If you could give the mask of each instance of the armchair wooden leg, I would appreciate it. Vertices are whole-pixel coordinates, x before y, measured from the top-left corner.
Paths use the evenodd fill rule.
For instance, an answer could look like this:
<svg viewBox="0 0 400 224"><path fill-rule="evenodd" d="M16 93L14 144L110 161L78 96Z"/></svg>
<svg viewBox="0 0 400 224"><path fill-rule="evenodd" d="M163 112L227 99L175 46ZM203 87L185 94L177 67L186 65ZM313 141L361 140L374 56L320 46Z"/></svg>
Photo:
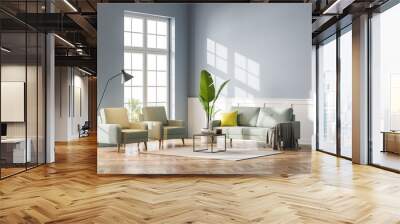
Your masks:
<svg viewBox="0 0 400 224"><path fill-rule="evenodd" d="M185 145L184 138L182 138L182 142L184 146Z"/></svg>
<svg viewBox="0 0 400 224"><path fill-rule="evenodd" d="M147 142L145 140L144 144L145 146L145 151L147 151Z"/></svg>
<svg viewBox="0 0 400 224"><path fill-rule="evenodd" d="M162 140L160 138L159 143L159 149L161 149L162 145Z"/></svg>
<svg viewBox="0 0 400 224"><path fill-rule="evenodd" d="M118 152L120 152L120 144L117 144Z"/></svg>

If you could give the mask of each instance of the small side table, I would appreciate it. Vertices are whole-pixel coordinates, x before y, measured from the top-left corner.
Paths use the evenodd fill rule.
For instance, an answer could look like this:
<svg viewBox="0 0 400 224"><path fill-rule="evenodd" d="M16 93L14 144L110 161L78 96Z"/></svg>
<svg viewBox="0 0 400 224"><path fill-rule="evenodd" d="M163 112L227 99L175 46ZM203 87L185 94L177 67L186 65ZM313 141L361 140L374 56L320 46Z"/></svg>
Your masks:
<svg viewBox="0 0 400 224"><path fill-rule="evenodd" d="M200 133L198 134L194 134L193 137L193 152L202 152L211 153L226 152L227 148L226 147L226 138L227 140L226 134L207 133ZM210 149L209 149L208 145L209 147L208 141L207 142L207 147L204 149L196 149L196 146L195 141L196 137L207 137L207 139L208 140L208 138L211 138L210 145ZM223 137L224 139L224 150L218 150L214 151L214 139L218 137Z"/></svg>

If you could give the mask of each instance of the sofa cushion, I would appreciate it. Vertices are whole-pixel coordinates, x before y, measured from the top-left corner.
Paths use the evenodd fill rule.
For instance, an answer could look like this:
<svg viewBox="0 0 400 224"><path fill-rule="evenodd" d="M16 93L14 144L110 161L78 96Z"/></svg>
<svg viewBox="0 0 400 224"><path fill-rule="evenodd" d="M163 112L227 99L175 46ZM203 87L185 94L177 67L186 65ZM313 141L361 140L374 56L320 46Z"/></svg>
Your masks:
<svg viewBox="0 0 400 224"><path fill-rule="evenodd" d="M223 133L231 135L242 135L242 127L236 126L234 127L219 127L222 129Z"/></svg>
<svg viewBox="0 0 400 224"><path fill-rule="evenodd" d="M267 136L267 135L269 128L259 127L243 127L242 129L242 133L243 135L254 136Z"/></svg>
<svg viewBox="0 0 400 224"><path fill-rule="evenodd" d="M291 108L278 108L264 107L266 108L261 108L260 111L257 122L256 126L259 127L264 127L271 128L275 126L279 123L287 122L292 121L293 117L293 109Z"/></svg>
<svg viewBox="0 0 400 224"><path fill-rule="evenodd" d="M227 112L222 114L221 121L221 126L237 126L237 111L232 111L234 112Z"/></svg>
<svg viewBox="0 0 400 224"><path fill-rule="evenodd" d="M260 109L259 107L232 107L232 110L238 111L238 126L256 126L259 113Z"/></svg>

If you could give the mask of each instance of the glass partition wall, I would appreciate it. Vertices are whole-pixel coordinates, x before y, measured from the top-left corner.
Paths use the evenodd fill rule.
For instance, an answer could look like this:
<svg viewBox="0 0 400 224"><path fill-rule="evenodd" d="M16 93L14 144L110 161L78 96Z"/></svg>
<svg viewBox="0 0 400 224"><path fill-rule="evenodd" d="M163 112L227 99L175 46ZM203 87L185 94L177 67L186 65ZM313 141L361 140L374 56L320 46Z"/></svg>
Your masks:
<svg viewBox="0 0 400 224"><path fill-rule="evenodd" d="M337 80L336 63L336 52L337 48L336 41L336 36L332 36L320 44L318 48L318 106L319 104L318 116L319 120L318 125L318 149L331 153L336 154L337 143L336 130L336 103L337 99L336 96L337 91L336 84Z"/></svg>
<svg viewBox="0 0 400 224"><path fill-rule="evenodd" d="M45 49L45 35L24 23L19 22L13 18L0 12L0 45L1 49L0 60L0 82L1 102L0 109L1 133L0 156L0 178L2 179L15 174L45 163L45 60L46 56ZM19 7L24 8L28 11L37 9L33 6L20 2Z"/></svg>
<svg viewBox="0 0 400 224"><path fill-rule="evenodd" d="M400 21L400 3L391 8L378 14L374 14L371 19L371 60L370 93L370 139L372 144L370 144L370 163L382 167L394 170L400 171L400 62L400 31L399 27Z"/></svg>
<svg viewBox="0 0 400 224"><path fill-rule="evenodd" d="M317 49L317 99L318 103L317 110L317 150L350 159L352 156L352 150L351 146L352 138L352 57L352 42L351 25L350 25L318 44Z"/></svg>

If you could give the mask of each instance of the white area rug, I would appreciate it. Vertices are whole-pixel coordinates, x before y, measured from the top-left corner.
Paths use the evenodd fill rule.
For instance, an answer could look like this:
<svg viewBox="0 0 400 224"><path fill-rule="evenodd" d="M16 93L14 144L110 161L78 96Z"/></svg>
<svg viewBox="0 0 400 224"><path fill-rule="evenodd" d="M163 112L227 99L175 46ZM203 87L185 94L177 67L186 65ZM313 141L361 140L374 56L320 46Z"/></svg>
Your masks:
<svg viewBox="0 0 400 224"><path fill-rule="evenodd" d="M186 148L187 149L167 149L156 151L146 151L140 153L142 153L158 155L175 156L188 157L192 158L215 159L223 160L236 161L251 159L256 158L268 156L282 153L283 152L268 150L255 150L228 148L226 152L208 153L210 152L194 152L190 149Z"/></svg>

